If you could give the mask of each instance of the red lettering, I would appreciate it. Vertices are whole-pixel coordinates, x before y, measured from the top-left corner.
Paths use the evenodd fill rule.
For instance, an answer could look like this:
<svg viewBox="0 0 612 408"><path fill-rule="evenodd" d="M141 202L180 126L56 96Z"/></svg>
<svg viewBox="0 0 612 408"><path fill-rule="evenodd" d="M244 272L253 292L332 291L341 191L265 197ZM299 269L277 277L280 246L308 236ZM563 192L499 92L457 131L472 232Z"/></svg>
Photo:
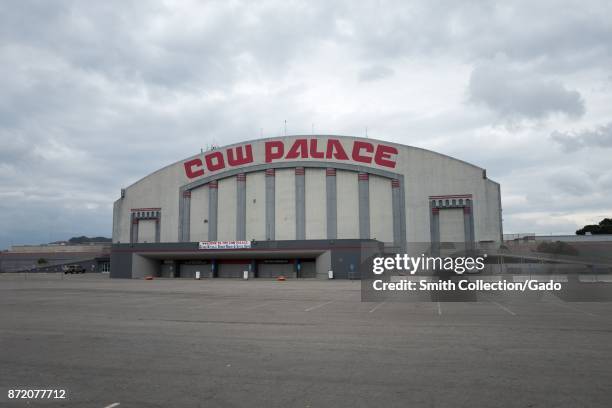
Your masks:
<svg viewBox="0 0 612 408"><path fill-rule="evenodd" d="M325 158L328 159L333 158L339 160L348 160L348 157L339 140L335 139L329 139L327 145L326 154Z"/></svg>
<svg viewBox="0 0 612 408"><path fill-rule="evenodd" d="M285 158L288 159L294 159L298 158L298 156L304 159L308 157L307 140L305 139L297 139L292 146L287 154Z"/></svg>
<svg viewBox="0 0 612 408"><path fill-rule="evenodd" d="M234 166L246 164L253 162L252 146L249 144L244 146L245 151L246 149L246 155L243 151L243 146L239 146L232 148L227 149L228 164L231 166ZM236 155L234 158L234 154Z"/></svg>
<svg viewBox="0 0 612 408"><path fill-rule="evenodd" d="M188 178L192 179L200 176L204 175L204 171L202 168L203 162L198 158L187 161L187 162L184 163L185 172Z"/></svg>
<svg viewBox="0 0 612 408"><path fill-rule="evenodd" d="M225 164L223 155L220 151L216 151L206 155L205 158L206 164L209 171L215 171L223 169L225 166ZM213 159L216 159L216 162L213 162Z"/></svg>
<svg viewBox="0 0 612 408"><path fill-rule="evenodd" d="M364 150L369 153L374 153L374 146L367 142L359 141L355 141L353 147L352 153L352 157L354 161L364 163L368 163L368 164L372 162L372 157L362 155L360 151Z"/></svg>
<svg viewBox="0 0 612 408"><path fill-rule="evenodd" d="M395 160L392 157L392 155L397 155L398 151L395 147L382 145L378 145L374 159L375 163L381 166L395 168L396 164Z"/></svg>
<svg viewBox="0 0 612 408"><path fill-rule="evenodd" d="M316 139L311 139L310 142L310 157L313 158L324 158L324 154L321 150L321 152L317 151L317 146L318 140Z"/></svg>
<svg viewBox="0 0 612 408"><path fill-rule="evenodd" d="M276 159L282 158L284 153L284 145L282 141L269 141L265 143L265 159L266 163L269 163Z"/></svg>

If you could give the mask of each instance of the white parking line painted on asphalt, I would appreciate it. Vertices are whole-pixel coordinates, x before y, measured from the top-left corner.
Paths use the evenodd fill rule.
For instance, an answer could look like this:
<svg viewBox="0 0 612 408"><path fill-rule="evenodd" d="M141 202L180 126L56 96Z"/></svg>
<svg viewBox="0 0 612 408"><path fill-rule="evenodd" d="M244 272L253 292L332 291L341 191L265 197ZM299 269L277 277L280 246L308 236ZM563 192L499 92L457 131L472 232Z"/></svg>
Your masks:
<svg viewBox="0 0 612 408"><path fill-rule="evenodd" d="M597 316L597 315L568 305L566 303L556 302L549 302L551 303L561 307L563 307L570 310L581 313L591 316Z"/></svg>
<svg viewBox="0 0 612 408"><path fill-rule="evenodd" d="M442 315L441 303L439 302L437 302L437 309L438 315Z"/></svg>
<svg viewBox="0 0 612 408"><path fill-rule="evenodd" d="M332 303L333 303L333 301L329 301L329 302L324 303L305 309L304 311L308 312L319 308L329 304Z"/></svg>
<svg viewBox="0 0 612 408"><path fill-rule="evenodd" d="M113 403L109 405L108 405L105 407L103 408L113 408L118 406L121 404L118 402L114 402L116 403Z"/></svg>
<svg viewBox="0 0 612 408"><path fill-rule="evenodd" d="M382 303L378 303L375 307L370 310L369 309L369 313L372 313L385 303L386 302L380 302Z"/></svg>
<svg viewBox="0 0 612 408"><path fill-rule="evenodd" d="M493 303L497 305L500 308L510 314L514 316L517 314L508 308L495 301L491 301L491 303Z"/></svg>

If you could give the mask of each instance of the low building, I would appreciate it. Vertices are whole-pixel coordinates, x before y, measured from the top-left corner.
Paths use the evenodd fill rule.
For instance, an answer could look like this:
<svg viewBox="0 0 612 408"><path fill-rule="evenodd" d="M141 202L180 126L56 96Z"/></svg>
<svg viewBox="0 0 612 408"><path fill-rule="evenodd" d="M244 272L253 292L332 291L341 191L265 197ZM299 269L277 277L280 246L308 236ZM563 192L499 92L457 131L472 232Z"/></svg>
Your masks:
<svg viewBox="0 0 612 408"><path fill-rule="evenodd" d="M68 244L17 245L11 246L10 250L0 252L0 272L19 272L23 271L40 272L62 272L62 265L76 264L81 265L86 271L93 272L108 272L110 269L110 243L89 243L72 245Z"/></svg>

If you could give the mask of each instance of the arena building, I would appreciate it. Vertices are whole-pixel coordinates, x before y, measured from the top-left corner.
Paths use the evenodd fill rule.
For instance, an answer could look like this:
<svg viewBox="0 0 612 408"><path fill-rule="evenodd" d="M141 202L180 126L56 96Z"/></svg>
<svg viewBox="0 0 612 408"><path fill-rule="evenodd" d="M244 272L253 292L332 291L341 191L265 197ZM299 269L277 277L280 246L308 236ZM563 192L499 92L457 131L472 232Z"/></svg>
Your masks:
<svg viewBox="0 0 612 408"><path fill-rule="evenodd" d="M474 243L502 241L500 185L487 178L486 170L460 160L427 150L373 139L341 136L287 136L251 141L206 151L158 170L121 191L121 197L114 203L111 261L111 278L137 278L145 276L193 277L197 270L204 277L242 277L245 270L252 277L326 277L331 269L335 278L358 278L359 250L364 246L400 250L409 242L459 242Z"/></svg>

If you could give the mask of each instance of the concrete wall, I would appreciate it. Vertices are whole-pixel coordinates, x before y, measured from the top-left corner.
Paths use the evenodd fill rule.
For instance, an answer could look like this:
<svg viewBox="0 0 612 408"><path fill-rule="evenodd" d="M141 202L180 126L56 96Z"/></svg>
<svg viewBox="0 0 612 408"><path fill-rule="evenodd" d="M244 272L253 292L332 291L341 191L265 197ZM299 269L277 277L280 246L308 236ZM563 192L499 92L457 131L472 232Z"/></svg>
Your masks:
<svg viewBox="0 0 612 408"><path fill-rule="evenodd" d="M265 240L265 173L261 171L247 174L246 183L246 240Z"/></svg>
<svg viewBox="0 0 612 408"><path fill-rule="evenodd" d="M190 228L190 241L208 241L209 198L209 187L206 185L192 191L191 199Z"/></svg>
<svg viewBox="0 0 612 408"><path fill-rule="evenodd" d="M440 223L440 242L463 242L465 237L464 226L464 219L463 208L457 209L444 209L439 211Z"/></svg>
<svg viewBox="0 0 612 408"><path fill-rule="evenodd" d="M485 190L486 206L481 203L476 203L481 214L474 214L475 231L495 231L502 225L501 202L501 197L500 184L487 180L484 186ZM495 241L503 241L503 229L499 231L500 236L494 239L492 233L485 235L481 235L481 240L488 238ZM499 205L493 205L496 201Z"/></svg>
<svg viewBox="0 0 612 408"><path fill-rule="evenodd" d="M235 240L236 230L236 178L233 177L223 179L218 181L218 222L217 226L218 232L217 240L221 241L230 240Z"/></svg>
<svg viewBox="0 0 612 408"><path fill-rule="evenodd" d="M132 254L132 278L142 278L148 276L159 276L161 268L161 264L159 260L146 258L146 257L136 254ZM113 267L112 259L111 260L111 271Z"/></svg>
<svg viewBox="0 0 612 408"><path fill-rule="evenodd" d="M276 171L275 190L275 236L276 240L290 240L295 239L296 222L295 221L295 169L283 169Z"/></svg>
<svg viewBox="0 0 612 408"><path fill-rule="evenodd" d="M131 209L140 208L162 208L161 229L160 242L178 242L178 215L179 187L188 181L184 173L182 162L157 171L126 188L126 197L115 202L114 208L120 215L113 231L113 242L130 243L130 217Z"/></svg>
<svg viewBox="0 0 612 408"><path fill-rule="evenodd" d="M429 207L427 197L439 195L466 194L472 194L473 200L475 223L475 241L486 240L500 241L500 233L501 229L498 197L493 198L491 194L486 194L497 184L483 177L483 169L461 161L430 151L414 148L402 148L401 160L398 160L397 171L404 175L406 196L405 200L407 220L407 242L428 242L430 238L429 219ZM490 221L496 220L496 222L485 222L480 216L487 213Z"/></svg>
<svg viewBox="0 0 612 408"><path fill-rule="evenodd" d="M306 169L305 174L305 201L306 215L305 219L306 233L306 239L325 239L327 235L326 198L325 194L326 188L326 178L325 169Z"/></svg>
<svg viewBox="0 0 612 408"><path fill-rule="evenodd" d="M370 176L369 181L369 186L370 230L371 234L370 238L389 243L393 243L393 228L392 205L392 199L391 182L389 179L376 176Z"/></svg>
<svg viewBox="0 0 612 408"><path fill-rule="evenodd" d="M138 227L138 243L151 243L155 242L156 220L140 220Z"/></svg>
<svg viewBox="0 0 612 408"><path fill-rule="evenodd" d="M349 239L359 237L359 226L357 221L359 218L358 195L358 180L356 172L338 170L336 174L337 196L337 224L338 239Z"/></svg>

